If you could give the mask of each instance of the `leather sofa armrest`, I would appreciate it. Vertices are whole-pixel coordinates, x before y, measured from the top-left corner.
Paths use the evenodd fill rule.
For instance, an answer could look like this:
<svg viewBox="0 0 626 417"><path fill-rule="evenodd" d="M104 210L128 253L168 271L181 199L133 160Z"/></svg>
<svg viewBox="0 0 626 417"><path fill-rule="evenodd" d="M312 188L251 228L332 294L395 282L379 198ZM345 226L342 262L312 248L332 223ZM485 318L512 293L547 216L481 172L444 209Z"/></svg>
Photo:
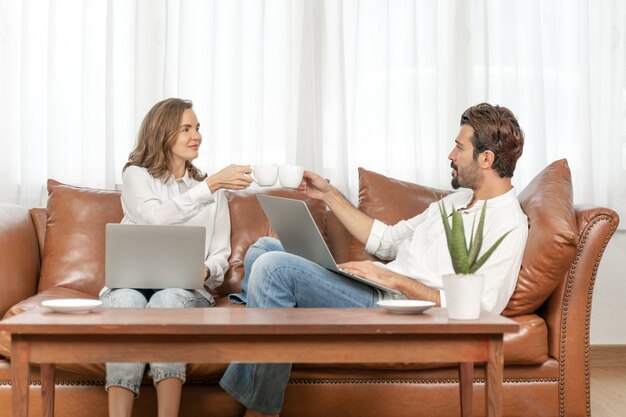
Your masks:
<svg viewBox="0 0 626 417"><path fill-rule="evenodd" d="M538 313L544 318L548 327L549 337L549 355L555 358L559 358L564 347L566 336L574 340L586 339L585 344L575 343L581 349L589 343L589 325L593 293L598 267L607 245L616 230L619 223L619 218L616 212L608 208L576 206L576 212L579 238L575 257L567 274Z"/></svg>
<svg viewBox="0 0 626 417"><path fill-rule="evenodd" d="M619 225L619 217L614 211L606 208L592 208L576 207L579 239L575 257L567 274L539 312L544 318L548 327L549 355L558 360L560 377L559 381L560 415L582 415L580 410L589 410L590 374L590 357L589 352L592 297L598 268L607 245ZM580 394L587 392L586 396Z"/></svg>
<svg viewBox="0 0 626 417"><path fill-rule="evenodd" d="M0 289L0 318L15 304L36 294L40 267L39 243L33 223L28 209L14 204L0 203Z"/></svg>

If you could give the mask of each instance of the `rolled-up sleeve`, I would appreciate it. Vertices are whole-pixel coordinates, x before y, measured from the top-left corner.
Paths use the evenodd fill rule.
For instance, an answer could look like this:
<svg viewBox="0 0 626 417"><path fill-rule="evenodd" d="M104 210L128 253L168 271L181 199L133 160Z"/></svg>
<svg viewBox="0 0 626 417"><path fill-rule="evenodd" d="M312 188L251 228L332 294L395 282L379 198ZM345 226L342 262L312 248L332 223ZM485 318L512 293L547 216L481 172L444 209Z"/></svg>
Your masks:
<svg viewBox="0 0 626 417"><path fill-rule="evenodd" d="M366 243L365 250L369 253L383 260L390 260L395 259L400 243L407 239L411 239L415 230L424 219L424 212L408 220L403 220L392 226L386 224L378 220L374 220L370 234Z"/></svg>
<svg viewBox="0 0 626 417"><path fill-rule="evenodd" d="M374 220L371 231L365 246L366 251L371 254L375 254L380 246L385 236L385 233L389 226L383 223L378 220ZM392 255L395 256L395 251Z"/></svg>

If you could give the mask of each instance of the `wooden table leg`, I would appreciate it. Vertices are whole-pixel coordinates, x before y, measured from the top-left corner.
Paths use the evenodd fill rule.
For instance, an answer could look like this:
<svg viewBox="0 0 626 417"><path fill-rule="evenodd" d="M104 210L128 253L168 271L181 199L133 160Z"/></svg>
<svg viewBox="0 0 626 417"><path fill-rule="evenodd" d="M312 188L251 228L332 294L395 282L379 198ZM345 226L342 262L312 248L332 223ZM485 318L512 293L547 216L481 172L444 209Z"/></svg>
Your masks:
<svg viewBox="0 0 626 417"><path fill-rule="evenodd" d="M54 417L55 386L55 370L53 364L40 364L40 370L41 374L42 404L43 417Z"/></svg>
<svg viewBox="0 0 626 417"><path fill-rule="evenodd" d="M489 346L488 361L486 364L485 383L485 398L487 417L501 417L502 413L502 393L503 371L503 344L502 335L490 336Z"/></svg>
<svg viewBox="0 0 626 417"><path fill-rule="evenodd" d="M12 335L11 354L12 399L13 417L28 417L28 412L29 376L30 370L29 366L30 358L30 342L21 339L19 335Z"/></svg>
<svg viewBox="0 0 626 417"><path fill-rule="evenodd" d="M472 417L473 395L473 378L474 364L470 362L468 363L459 363L459 370L460 394L461 414L462 417Z"/></svg>

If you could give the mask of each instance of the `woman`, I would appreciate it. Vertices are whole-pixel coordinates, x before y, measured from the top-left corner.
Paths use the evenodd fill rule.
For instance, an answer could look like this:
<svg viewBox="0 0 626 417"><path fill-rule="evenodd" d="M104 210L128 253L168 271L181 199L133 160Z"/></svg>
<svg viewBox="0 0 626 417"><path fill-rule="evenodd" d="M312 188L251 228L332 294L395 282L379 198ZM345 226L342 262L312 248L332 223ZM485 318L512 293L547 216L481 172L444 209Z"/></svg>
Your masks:
<svg viewBox="0 0 626 417"><path fill-rule="evenodd" d="M131 153L123 172L123 187L121 199L124 215L122 223L133 224L190 225L206 227L205 288L214 289L222 283L227 269L230 252L230 220L227 201L222 189L242 190L248 187L253 180L247 175L251 172L250 166L230 165L210 177L203 173L190 162L197 158L202 139L197 118L190 101L172 98L157 102L144 118L139 133L136 147ZM188 290L172 288L157 290L135 289L110 289L105 287L100 294L104 307L119 308L165 308L210 307L215 301L206 290ZM106 386L110 416L130 416L134 398L138 395L145 368L144 363L106 363ZM185 363L150 363L157 392L159 417L177 416L186 368Z"/></svg>

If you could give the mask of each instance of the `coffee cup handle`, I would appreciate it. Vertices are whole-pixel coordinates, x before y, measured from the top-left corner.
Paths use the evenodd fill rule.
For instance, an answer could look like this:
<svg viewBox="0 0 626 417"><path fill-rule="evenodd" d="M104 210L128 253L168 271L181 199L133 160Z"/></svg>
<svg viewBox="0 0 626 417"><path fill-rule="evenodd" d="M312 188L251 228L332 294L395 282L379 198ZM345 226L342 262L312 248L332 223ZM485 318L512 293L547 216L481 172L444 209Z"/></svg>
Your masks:
<svg viewBox="0 0 626 417"><path fill-rule="evenodd" d="M254 171L253 169L249 175L252 180L258 185L259 185L258 181L257 180L254 176Z"/></svg>

